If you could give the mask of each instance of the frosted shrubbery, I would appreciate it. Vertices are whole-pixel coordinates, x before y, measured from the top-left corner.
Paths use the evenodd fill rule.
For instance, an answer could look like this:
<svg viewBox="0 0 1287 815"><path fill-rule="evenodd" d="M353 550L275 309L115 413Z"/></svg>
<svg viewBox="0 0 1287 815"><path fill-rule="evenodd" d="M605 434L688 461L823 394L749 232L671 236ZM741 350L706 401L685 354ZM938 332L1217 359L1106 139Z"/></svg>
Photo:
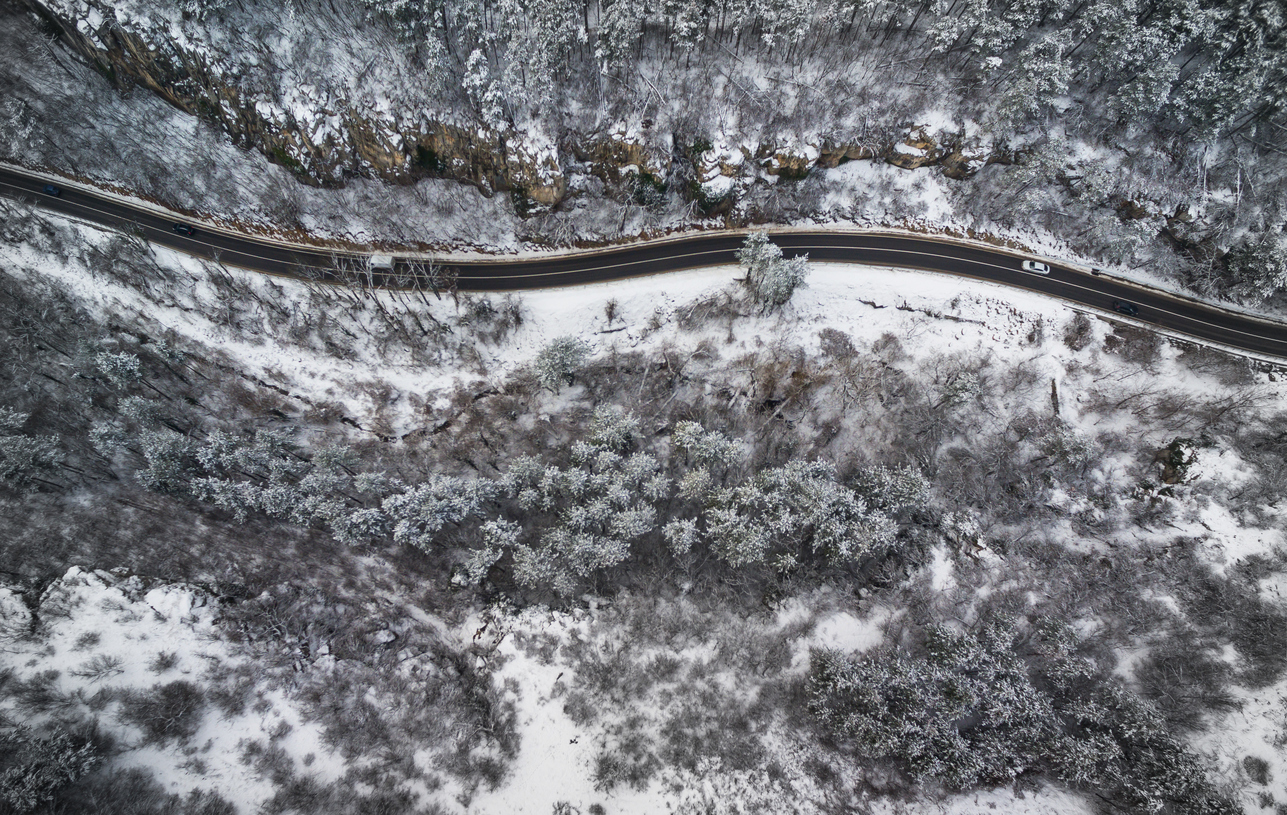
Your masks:
<svg viewBox="0 0 1287 815"><path fill-rule="evenodd" d="M43 736L24 726L12 727L7 721L0 733L0 799L12 813L32 812L55 798L58 792L92 771L101 763L102 758L96 745L63 732Z"/></svg>
<svg viewBox="0 0 1287 815"><path fill-rule="evenodd" d="M1090 790L1132 814L1216 815L1241 811L1208 782L1194 754L1169 734L1164 722L1149 705L1127 692L1093 662L1077 654L1078 640L1067 627L1043 619L1021 624L1015 620L991 618L967 634L947 626L933 626L924 632L923 647L913 651L891 650L876 655L855 657L831 651L815 652L809 680L810 709L824 729L855 752L871 758L892 758L917 781L936 781L957 789L1008 783L1021 776L1048 775L1079 788Z"/></svg>
<svg viewBox="0 0 1287 815"><path fill-rule="evenodd" d="M0 481L18 489L24 490L32 487L37 480L55 474L65 459L59 447L57 438L52 436L34 436L19 432L28 419L28 415L5 407L0 407Z"/></svg>
<svg viewBox="0 0 1287 815"><path fill-rule="evenodd" d="M297 524L325 523L337 540L353 545L384 538L431 553L463 550L455 582L482 584L497 565L509 567L517 584L566 596L597 576L628 561L645 541L662 546L681 557L701 548L735 568L762 567L788 571L806 560L822 566L850 563L885 552L894 542L895 513L927 499L927 483L915 470L874 468L861 472L854 488L839 481L834 466L824 461L796 461L746 474L746 445L694 422L679 422L658 449L645 449L636 417L606 405L593 411L582 438L565 448L563 464L527 455L513 459L498 478L433 474L413 485L380 473L353 473L358 459L345 447L322 448L309 457L281 433L262 430L248 436L213 430L200 444L167 428L141 428L136 439L146 465L136 475L149 489L186 494L228 510L241 522L255 512ZM129 444L123 427L100 428L96 438L109 451Z"/></svg>

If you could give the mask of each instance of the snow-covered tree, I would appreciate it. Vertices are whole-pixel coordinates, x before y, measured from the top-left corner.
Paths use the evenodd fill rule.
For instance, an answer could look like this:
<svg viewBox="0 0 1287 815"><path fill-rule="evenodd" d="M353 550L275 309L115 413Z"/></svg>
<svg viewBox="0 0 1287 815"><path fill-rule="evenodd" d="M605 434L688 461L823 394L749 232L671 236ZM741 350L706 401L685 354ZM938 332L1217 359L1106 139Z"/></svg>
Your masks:
<svg viewBox="0 0 1287 815"><path fill-rule="evenodd" d="M741 441L731 439L719 431L707 430L698 422L678 422L672 432L670 464L678 477L678 496L682 499L704 505L712 493L728 484L746 458L747 448ZM672 546L681 545L686 549L696 540L694 528L684 527L683 536L671 541Z"/></svg>
<svg viewBox="0 0 1287 815"><path fill-rule="evenodd" d="M65 458L56 436L32 436L19 432L29 418L29 414L5 407L0 407L0 481L20 490L31 489L38 479L56 474Z"/></svg>
<svg viewBox="0 0 1287 815"><path fill-rule="evenodd" d="M196 451L194 456L207 474L192 479L190 490L199 498L233 511L239 521L244 521L250 512L259 512L300 524L307 524L316 516L338 515L338 508L330 506L333 498L329 495L337 485L321 476L314 489L306 488L300 480L309 470L309 464L284 433L260 430L250 437L215 430Z"/></svg>
<svg viewBox="0 0 1287 815"><path fill-rule="evenodd" d="M196 454L196 458L209 473L236 474L267 480L274 479L279 480L296 475L305 469L307 463L300 457L295 455L295 449L288 436L280 431L259 430L251 437L216 430L209 435Z"/></svg>
<svg viewBox="0 0 1287 815"><path fill-rule="evenodd" d="M348 487L352 480L352 469L359 465L359 457L348 445L332 444L323 447L314 452L309 462L312 468L299 478L298 485L301 492L313 496L331 496Z"/></svg>
<svg viewBox="0 0 1287 815"><path fill-rule="evenodd" d="M1274 233L1267 233L1255 240L1244 243L1229 251L1223 259L1231 287L1237 295L1251 302L1262 302L1287 290L1287 236L1277 229Z"/></svg>
<svg viewBox="0 0 1287 815"><path fill-rule="evenodd" d="M194 495L199 499L230 511L239 523L244 523L252 512L260 510L264 505L262 488L252 482L218 478L198 478L191 483L190 487Z"/></svg>
<svg viewBox="0 0 1287 815"><path fill-rule="evenodd" d="M332 533L338 542L353 546L362 544L388 535L391 530L389 517L383 510L375 508L360 508L336 515L329 521Z"/></svg>
<svg viewBox="0 0 1287 815"><path fill-rule="evenodd" d="M158 402L136 395L132 395L120 400L117 411L125 418L141 426L147 427L155 425L159 420L161 413L161 407Z"/></svg>
<svg viewBox="0 0 1287 815"><path fill-rule="evenodd" d="M666 0L659 6L659 11L665 18L670 30L671 41L686 50L695 47L704 40L707 29L707 18L715 6L702 0Z"/></svg>
<svg viewBox="0 0 1287 815"><path fill-rule="evenodd" d="M501 519L485 522L480 528L483 541L482 547L471 550L461 565L456 577L458 583L475 586L481 584L486 578L492 567L502 558L506 551L514 551L520 544L521 526L517 523Z"/></svg>
<svg viewBox="0 0 1287 815"><path fill-rule="evenodd" d="M129 438L122 423L112 420L106 421L96 420L91 424L89 435L91 443L97 452L106 458L111 459L121 450L126 448Z"/></svg>
<svg viewBox="0 0 1287 815"><path fill-rule="evenodd" d="M852 486L871 508L894 513L922 506L928 499L930 484L919 470L909 466L892 469L882 466L862 468L853 478Z"/></svg>
<svg viewBox="0 0 1287 815"><path fill-rule="evenodd" d="M687 463L691 466L704 467L727 467L743 460L747 453L745 443L730 438L718 431L708 431L700 423L689 421L676 423L671 436L671 444L675 450L683 453Z"/></svg>
<svg viewBox="0 0 1287 815"><path fill-rule="evenodd" d="M700 539L700 532L697 520L693 518L672 520L663 527L663 535L673 553L678 556L682 556L688 554Z"/></svg>
<svg viewBox="0 0 1287 815"><path fill-rule="evenodd" d="M19 435L0 436L0 480L14 488L24 490L31 488L37 479L55 474L65 458L59 447L57 437Z"/></svg>
<svg viewBox="0 0 1287 815"><path fill-rule="evenodd" d="M0 407L0 434L15 433L21 430L29 418L29 414L6 407Z"/></svg>
<svg viewBox="0 0 1287 815"><path fill-rule="evenodd" d="M25 813L33 811L52 800L59 791L83 777L99 765L101 758L93 744L75 740L65 732L46 737L37 736L30 728L20 726L0 729L0 800L14 813Z"/></svg>
<svg viewBox="0 0 1287 815"><path fill-rule="evenodd" d="M596 50L596 57L606 68L619 68L631 55L642 33L644 21L647 17L648 7L634 0L605 0L601 8L598 30L598 42Z"/></svg>
<svg viewBox="0 0 1287 815"><path fill-rule="evenodd" d="M1037 39L1024 48L1013 62L994 112L995 125L998 130L1003 131L1017 127L1038 111L1050 105L1057 97L1066 93L1072 76L1072 69L1064 55L1069 45L1061 33L1052 33Z"/></svg>
<svg viewBox="0 0 1287 815"><path fill-rule="evenodd" d="M538 380L542 387L556 392L564 386L573 384L576 374L589 356L592 350L589 344L577 337L565 336L553 340L543 347L538 354L535 363Z"/></svg>
<svg viewBox="0 0 1287 815"><path fill-rule="evenodd" d="M592 418L586 439L575 443L571 450L572 465L567 468L544 464L527 456L513 461L501 482L507 494L516 499L522 512L523 536L514 542L515 577L525 585L550 588L564 595L572 592L581 581L598 571L621 564L629 555L631 543L656 529L656 503L669 493L670 484L653 455L642 452L629 453L628 446L638 426L634 419L612 407L599 407Z"/></svg>
<svg viewBox="0 0 1287 815"><path fill-rule="evenodd" d="M486 53L480 48L475 48L467 58L462 85L477 110L480 120L491 129L498 131L504 130L507 124L505 114L505 94L503 88L492 78L490 66Z"/></svg>
<svg viewBox="0 0 1287 815"><path fill-rule="evenodd" d="M764 231L749 234L737 254L738 261L746 267L745 283L754 301L765 311L772 311L787 303L797 289L804 287L808 271L806 255L785 259L781 249L769 239Z"/></svg>
<svg viewBox="0 0 1287 815"><path fill-rule="evenodd" d="M190 472L186 460L192 450L191 441L178 433L168 429L142 431L139 437L139 445L147 465L135 474L144 487L160 492L178 493L187 490Z"/></svg>
<svg viewBox="0 0 1287 815"><path fill-rule="evenodd" d="M834 467L825 461L796 461L780 467L763 470L739 486L714 492L703 515L704 537L716 554L735 566L775 562L785 566L807 550L832 563L851 562L881 551L893 542L895 525L885 513L873 510L852 490L837 481Z"/></svg>
<svg viewBox="0 0 1287 815"><path fill-rule="evenodd" d="M481 513L486 503L496 497L497 485L488 479L466 478L434 474L425 482L404 488L402 492L390 496L384 500L381 507L392 523L394 540L401 544L409 544L428 552L432 551L441 531L449 525L457 525Z"/></svg>
<svg viewBox="0 0 1287 815"><path fill-rule="evenodd" d="M118 388L124 388L137 382L142 376L142 369L141 362L136 354L124 353L101 352L93 358L94 366Z"/></svg>
<svg viewBox="0 0 1287 815"><path fill-rule="evenodd" d="M186 16L192 16L200 20L224 10L231 4L231 0L178 0L177 5L179 10Z"/></svg>
<svg viewBox="0 0 1287 815"><path fill-rule="evenodd" d="M634 442L639 432L639 421L634 415L618 407L600 406L593 411L590 422L587 436L584 443L594 450L602 450L623 451ZM586 451L579 455L586 459L592 452Z"/></svg>

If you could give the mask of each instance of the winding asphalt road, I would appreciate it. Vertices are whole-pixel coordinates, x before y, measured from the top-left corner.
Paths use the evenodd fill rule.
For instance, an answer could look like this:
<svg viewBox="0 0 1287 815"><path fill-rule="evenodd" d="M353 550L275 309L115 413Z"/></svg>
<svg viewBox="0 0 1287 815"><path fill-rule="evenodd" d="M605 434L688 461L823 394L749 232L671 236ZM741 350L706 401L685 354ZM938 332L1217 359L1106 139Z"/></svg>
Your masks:
<svg viewBox="0 0 1287 815"><path fill-rule="evenodd" d="M1102 311L1112 312L1114 301L1127 301L1139 307L1136 321L1254 354L1287 358L1287 324L1246 315L1073 267L1052 264L1049 276L1024 272L1019 268L1024 256L1006 251L911 235L819 231L774 233L773 239L788 255L807 253L811 260L912 268L995 282L1047 295ZM119 229L132 230L155 243L245 269L282 276L337 281L336 264L362 265L366 255L288 245L199 226L191 237L173 231L178 216L165 215L78 187L62 186L60 197L44 193L45 179L0 166L0 194L35 201L40 207ZM724 232L556 256L516 259L453 261L444 264L457 275L456 287L462 291L508 291L590 283L708 266L733 264L744 236ZM395 262L395 275L374 275L373 284L394 287L415 269L405 258Z"/></svg>

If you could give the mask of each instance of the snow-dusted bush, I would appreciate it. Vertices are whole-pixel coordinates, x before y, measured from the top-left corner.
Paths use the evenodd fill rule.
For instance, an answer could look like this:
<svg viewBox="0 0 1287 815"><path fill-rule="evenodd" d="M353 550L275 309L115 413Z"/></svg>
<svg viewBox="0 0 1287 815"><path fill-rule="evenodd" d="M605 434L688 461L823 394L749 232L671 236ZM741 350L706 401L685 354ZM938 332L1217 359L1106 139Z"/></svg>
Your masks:
<svg viewBox="0 0 1287 815"><path fill-rule="evenodd" d="M565 336L553 340L542 348L535 361L535 366L539 383L544 388L556 392L564 386L573 384L577 373L590 355L592 350L589 344L577 337Z"/></svg>
<svg viewBox="0 0 1287 815"><path fill-rule="evenodd" d="M919 470L909 466L892 469L882 466L863 468L854 477L851 482L854 489L872 508L894 513L919 508L929 499L930 483Z"/></svg>
<svg viewBox="0 0 1287 815"><path fill-rule="evenodd" d="M99 765L101 758L94 744L76 740L64 732L45 737L39 736L29 728L20 726L0 728L0 800L16 813L27 813L54 799L59 791L83 777Z"/></svg>
<svg viewBox="0 0 1287 815"><path fill-rule="evenodd" d="M140 691L129 694L122 700L121 711L122 719L140 728L149 743L162 743L176 738L180 743L186 742L199 728L206 706L205 694L199 686L184 680L177 680L164 684L159 684L146 691Z"/></svg>
<svg viewBox="0 0 1287 815"><path fill-rule="evenodd" d="M979 545L982 532L977 515L969 510L945 512L940 521L940 528L948 540L959 545Z"/></svg>
<svg viewBox="0 0 1287 815"><path fill-rule="evenodd" d="M1080 469L1088 465L1093 455L1093 448L1089 439L1075 429L1061 423L1053 428L1042 440L1042 451L1054 463L1076 469Z"/></svg>
<svg viewBox="0 0 1287 815"><path fill-rule="evenodd" d="M981 392L982 384L977 373L964 369L951 373L940 386L939 407L953 407L961 405L975 397Z"/></svg>

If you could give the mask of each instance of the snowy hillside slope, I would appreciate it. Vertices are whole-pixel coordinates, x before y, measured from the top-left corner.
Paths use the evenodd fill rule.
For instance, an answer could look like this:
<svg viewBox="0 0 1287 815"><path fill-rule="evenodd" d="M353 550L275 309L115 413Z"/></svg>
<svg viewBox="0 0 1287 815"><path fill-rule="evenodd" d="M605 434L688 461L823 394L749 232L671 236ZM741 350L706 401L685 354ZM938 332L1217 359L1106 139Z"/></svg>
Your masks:
<svg viewBox="0 0 1287 815"><path fill-rule="evenodd" d="M8 719L91 739L104 765L58 793L65 812L128 794L127 769L146 766L155 781L141 810L262 811L675 812L1100 812L1103 798L1130 812L1271 811L1283 773L1284 686L1283 371L1162 338L1028 294L919 272L820 265L780 310L756 307L728 268L501 298L417 299L263 279L10 207L0 248L0 303L6 342L0 406L14 412L0 437L6 464L25 439L52 438L59 454L3 471L0 551L6 566L3 703ZM623 561L585 569L567 590L525 567L526 553L561 552L542 533L576 519L503 490L528 455L555 486L576 478L584 447L616 432L640 466L650 458L674 486L650 503L655 523L626 540ZM1061 726L1060 741L1006 742L952 721L978 755L1012 763L923 774L916 750L859 709L846 720L872 737L846 737L832 710L853 701L828 680L827 665L928 696L909 732L936 732L942 677L958 676L978 718L998 715L988 699L1014 700L996 734ZM835 500L848 530L885 522L887 548L853 561L829 559L784 516L775 560L757 563L719 537L719 519L774 498L756 485L800 462L817 462L800 513ZM568 337L589 349L565 379L541 385L541 352ZM683 545L661 529L673 517L706 534ZM616 452L601 446L585 478L614 469ZM155 706L178 701L180 710L147 733ZM1070 744L1099 757L1074 765ZM728 465L697 467L710 450Z"/></svg>

